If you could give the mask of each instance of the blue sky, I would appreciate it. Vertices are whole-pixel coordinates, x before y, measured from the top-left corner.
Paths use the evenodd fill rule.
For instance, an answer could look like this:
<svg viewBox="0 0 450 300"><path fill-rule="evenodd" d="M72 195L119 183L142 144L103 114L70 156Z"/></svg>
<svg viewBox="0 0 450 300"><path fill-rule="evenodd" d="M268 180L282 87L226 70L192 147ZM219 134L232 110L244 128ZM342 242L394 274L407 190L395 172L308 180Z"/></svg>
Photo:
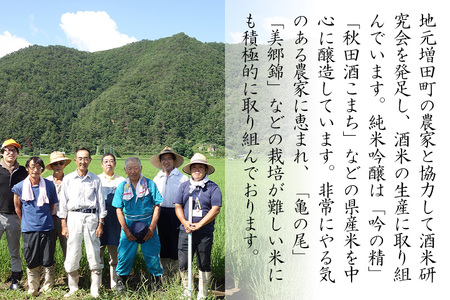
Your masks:
<svg viewBox="0 0 450 300"><path fill-rule="evenodd" d="M225 42L225 25L224 0L161 1L147 0L130 0L126 1L118 0L27 0L0 0L1 7L0 14L0 57L21 47L34 44L43 45L61 45L92 52L118 47L127 43L144 39L153 40L173 35L182 32L203 42Z"/></svg>

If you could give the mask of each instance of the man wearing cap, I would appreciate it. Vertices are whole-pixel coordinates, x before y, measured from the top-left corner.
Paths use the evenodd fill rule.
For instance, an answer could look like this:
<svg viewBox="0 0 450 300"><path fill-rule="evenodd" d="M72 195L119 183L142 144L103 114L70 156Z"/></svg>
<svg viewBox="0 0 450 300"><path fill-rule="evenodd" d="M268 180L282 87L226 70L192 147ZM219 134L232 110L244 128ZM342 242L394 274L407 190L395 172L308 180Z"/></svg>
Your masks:
<svg viewBox="0 0 450 300"><path fill-rule="evenodd" d="M106 153L102 156L101 163L103 173L98 175L102 183L102 193L104 198L107 211L107 215L105 218L104 232L100 239L101 243L100 254L102 265L103 263L103 255L106 247L108 247L110 271L110 286L112 290L115 287L117 283L116 267L118 262L118 256L117 249L119 242L121 227L117 218L116 208L112 206L112 202L115 191L119 183L125 180L125 178L114 173L116 165L116 157L111 153Z"/></svg>
<svg viewBox="0 0 450 300"><path fill-rule="evenodd" d="M2 156L0 163L0 239L5 231L6 233L6 238L11 261L11 268L12 272L11 279L12 282L10 288L14 290L19 288L19 282L22 276L22 261L20 255L20 243L21 227L20 220L15 211L14 202L14 195L11 190L14 185L23 180L28 176L26 169L17 162L20 145L14 139L8 139L2 144L0 152Z"/></svg>
<svg viewBox="0 0 450 300"><path fill-rule="evenodd" d="M65 157L63 153L58 151L55 151L50 154L50 163L46 165L46 170L53 170L53 174L45 178L53 182L57 191L58 199L60 199L63 177L64 179L64 174L63 170L72 160L66 157ZM67 238L62 234L61 219L57 215L59 208L59 203L56 203L52 211L52 214L55 231L54 230L55 236L53 240L56 248L56 241L59 237L59 242L62 250L64 259L66 258Z"/></svg>
<svg viewBox="0 0 450 300"><path fill-rule="evenodd" d="M62 233L68 238L67 243L67 254L64 265L65 269L68 274L68 279L69 291L64 297L68 297L74 294L78 289L78 282L79 276L78 271L79 265L82 255L82 244L83 236L87 258L91 272L91 295L95 298L99 297L99 289L101 281L101 271L103 267L100 258L100 238L103 232L104 219L107 214L102 193L102 187L100 179L98 176L88 171L88 167L91 161L90 151L85 148L81 148L76 151L74 160L77 166L77 170L65 176L62 186L62 190L58 215L61 219Z"/></svg>
<svg viewBox="0 0 450 300"><path fill-rule="evenodd" d="M179 172L177 168L181 166L184 160L182 156L175 153L170 147L166 147L157 155L153 156L150 160L151 164L160 170L153 180L157 186L164 200L161 206L160 216L157 224L159 237L161 242L161 250L160 255L161 261L165 275L167 275L178 268L178 239L180 222L175 214L174 201L176 194L181 183L189 180L187 176Z"/></svg>
<svg viewBox="0 0 450 300"><path fill-rule="evenodd" d="M188 276L186 271L188 268L188 235L192 232L192 250L197 256L197 264L199 271L199 285L197 299L202 299L206 298L211 275L211 253L213 241L214 221L219 212L222 205L222 195L219 186L207 177L215 171L213 166L207 163L206 157L200 153L196 153L191 159L189 164L183 167L182 171L192 176L190 180L181 184L175 199L175 211L181 223L180 227L178 248L179 265L183 284L185 288L184 296L189 296L188 283ZM189 222L189 200L192 204L192 222Z"/></svg>
<svg viewBox="0 0 450 300"><path fill-rule="evenodd" d="M116 289L119 293L123 292L125 282L131 271L139 243L141 244L141 250L149 273L156 277L161 277L163 271L159 260L160 244L156 226L159 217L160 205L163 199L153 181L147 178L142 175L142 166L140 160L136 157L130 157L125 162L125 170L127 177L125 181L119 184L116 190L113 201L113 206L117 208L117 216L122 228L118 250L118 264L116 270L119 277L117 282Z"/></svg>

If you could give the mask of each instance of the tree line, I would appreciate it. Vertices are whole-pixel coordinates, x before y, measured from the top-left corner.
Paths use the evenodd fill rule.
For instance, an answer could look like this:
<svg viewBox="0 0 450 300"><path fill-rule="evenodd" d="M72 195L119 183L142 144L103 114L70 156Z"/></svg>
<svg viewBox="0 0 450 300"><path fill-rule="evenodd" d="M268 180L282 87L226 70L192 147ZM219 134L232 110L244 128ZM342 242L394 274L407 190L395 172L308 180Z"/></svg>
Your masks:
<svg viewBox="0 0 450 300"><path fill-rule="evenodd" d="M81 146L94 149L113 146L116 151L122 153L154 153L160 151L164 145L175 145L188 156L196 144L211 144L224 146L225 136L225 107L224 100L225 78L225 46L221 43L203 43L182 33L173 36L153 41L144 40L111 50L89 53L61 46L31 46L8 55L0 59L0 133L1 139L14 138L24 146L24 151L31 154L48 153L54 150L72 151Z"/></svg>

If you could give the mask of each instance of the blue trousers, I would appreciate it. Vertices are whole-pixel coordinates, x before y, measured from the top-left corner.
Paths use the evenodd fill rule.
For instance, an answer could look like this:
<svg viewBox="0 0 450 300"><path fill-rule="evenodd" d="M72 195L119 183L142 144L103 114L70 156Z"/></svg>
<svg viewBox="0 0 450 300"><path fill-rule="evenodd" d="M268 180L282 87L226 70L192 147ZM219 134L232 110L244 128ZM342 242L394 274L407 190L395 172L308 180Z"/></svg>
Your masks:
<svg viewBox="0 0 450 300"><path fill-rule="evenodd" d="M116 268L116 271L119 276L125 276L130 274L136 255L139 243L135 241L129 241L126 236L122 229L118 248L118 264ZM141 250L143 254L146 266L149 273L155 276L159 276L163 274L163 270L160 263L160 259L159 255L161 247L159 237L156 229L152 238L141 244ZM132 221L126 220L127 226L131 225ZM150 218L147 225L149 226L151 220Z"/></svg>

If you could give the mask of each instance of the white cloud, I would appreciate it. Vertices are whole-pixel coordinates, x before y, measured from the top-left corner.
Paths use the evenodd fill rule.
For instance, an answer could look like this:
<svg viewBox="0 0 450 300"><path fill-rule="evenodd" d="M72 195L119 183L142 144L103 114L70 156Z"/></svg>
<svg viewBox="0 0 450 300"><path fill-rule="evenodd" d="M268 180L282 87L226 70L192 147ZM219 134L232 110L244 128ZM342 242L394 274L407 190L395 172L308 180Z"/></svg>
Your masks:
<svg viewBox="0 0 450 300"><path fill-rule="evenodd" d="M29 26L31 31L35 34L36 34L40 31L39 30L38 28L34 26L34 16L32 13L29 17L28 22L29 20Z"/></svg>
<svg viewBox="0 0 450 300"><path fill-rule="evenodd" d="M70 43L76 46L80 50L92 52L111 49L119 47L138 40L134 37L129 37L128 35L120 33L116 24L105 11L96 12L90 11L79 11L76 13L66 13L62 15L60 26L66 35Z"/></svg>
<svg viewBox="0 0 450 300"><path fill-rule="evenodd" d="M23 38L18 37L14 35L7 31L4 31L3 34L0 34L0 57L6 56L5 55L26 47L30 46L31 44Z"/></svg>

